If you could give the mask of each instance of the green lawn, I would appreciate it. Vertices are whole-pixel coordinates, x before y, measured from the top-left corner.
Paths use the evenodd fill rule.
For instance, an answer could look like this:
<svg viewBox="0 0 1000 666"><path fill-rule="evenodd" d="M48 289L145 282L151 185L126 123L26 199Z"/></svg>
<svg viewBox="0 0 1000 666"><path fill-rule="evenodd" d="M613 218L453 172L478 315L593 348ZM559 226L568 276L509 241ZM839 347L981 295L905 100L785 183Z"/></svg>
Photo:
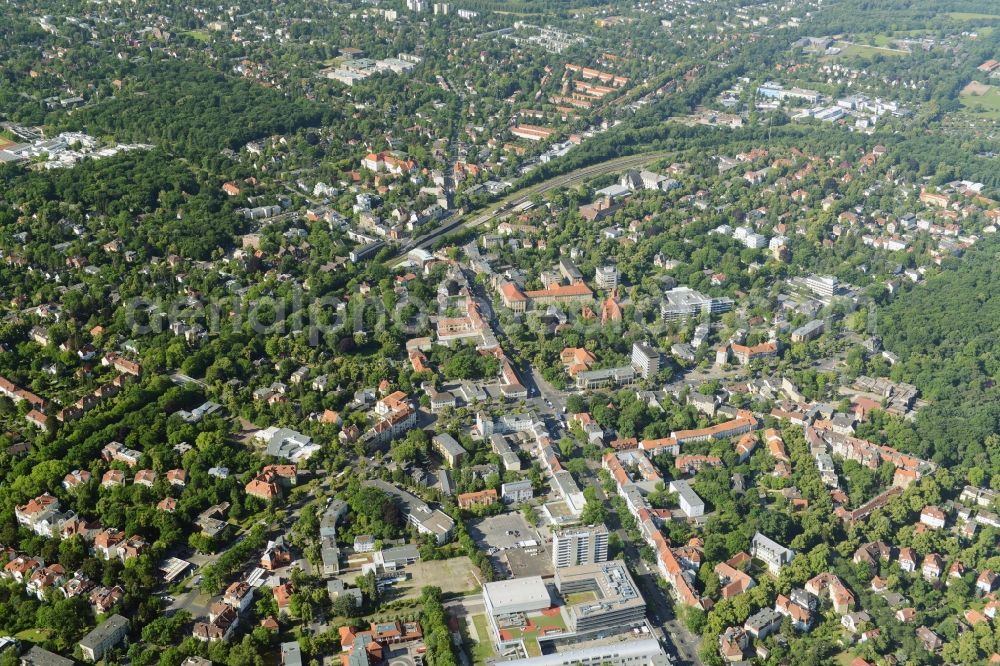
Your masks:
<svg viewBox="0 0 1000 666"><path fill-rule="evenodd" d="M50 629L43 629L35 628L22 631L16 634L17 639L34 643L41 643L48 639L50 633Z"/></svg>
<svg viewBox="0 0 1000 666"><path fill-rule="evenodd" d="M991 118L995 120L1000 120L1000 89L991 85L989 91L983 95L961 95L960 100L964 108L968 111L979 116Z"/></svg>
<svg viewBox="0 0 1000 666"><path fill-rule="evenodd" d="M485 664L488 659L496 655L492 647L492 642L490 638L485 615L480 614L473 617L473 622L478 638L472 648L473 664Z"/></svg>
<svg viewBox="0 0 1000 666"><path fill-rule="evenodd" d="M847 652L841 652L835 657L834 662L839 666L849 666L854 662L855 656Z"/></svg>
<svg viewBox="0 0 1000 666"><path fill-rule="evenodd" d="M850 44L839 42L835 45L843 49L839 55L843 57L848 57L852 56L859 57L872 57L876 55L889 56L905 56L907 52L897 49L888 48L880 46L875 46L856 44Z"/></svg>
<svg viewBox="0 0 1000 666"><path fill-rule="evenodd" d="M185 34L200 42L208 42L212 39L211 35L207 30L196 29L192 30L182 33Z"/></svg>

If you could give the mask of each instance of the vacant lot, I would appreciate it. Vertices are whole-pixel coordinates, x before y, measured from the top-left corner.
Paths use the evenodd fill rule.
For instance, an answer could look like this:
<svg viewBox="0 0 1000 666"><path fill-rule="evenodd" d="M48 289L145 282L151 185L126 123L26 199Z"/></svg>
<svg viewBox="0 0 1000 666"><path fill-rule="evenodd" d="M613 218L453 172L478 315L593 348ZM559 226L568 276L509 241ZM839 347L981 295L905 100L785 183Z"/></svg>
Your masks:
<svg viewBox="0 0 1000 666"><path fill-rule="evenodd" d="M963 96L981 96L986 94L991 90L991 86L977 81L970 81L963 89L960 94Z"/></svg>
<svg viewBox="0 0 1000 666"><path fill-rule="evenodd" d="M418 562L409 566L404 570L412 577L408 580L397 584L394 588L403 598L416 598L420 596L421 589L426 586L435 586L440 588L443 593L461 593L479 589L481 585L474 574L475 568L468 557L464 556L445 560Z"/></svg>

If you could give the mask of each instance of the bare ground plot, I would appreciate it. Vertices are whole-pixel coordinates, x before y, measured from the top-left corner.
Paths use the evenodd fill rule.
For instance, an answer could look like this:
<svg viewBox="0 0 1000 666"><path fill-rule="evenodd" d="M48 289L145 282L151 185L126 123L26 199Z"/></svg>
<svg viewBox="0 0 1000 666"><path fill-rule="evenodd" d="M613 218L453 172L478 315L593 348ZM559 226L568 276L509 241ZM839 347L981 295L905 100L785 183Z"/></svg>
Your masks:
<svg viewBox="0 0 1000 666"><path fill-rule="evenodd" d="M467 555L446 560L422 561L409 566L404 570L411 576L407 581L397 583L394 587L397 594L404 598L416 598L420 596L422 588L426 586L435 586L440 588L443 593L461 593L480 589L481 583L477 578L476 569Z"/></svg>
<svg viewBox="0 0 1000 666"><path fill-rule="evenodd" d="M970 81L963 89L960 94L964 96L983 96L991 90L991 86L977 81Z"/></svg>

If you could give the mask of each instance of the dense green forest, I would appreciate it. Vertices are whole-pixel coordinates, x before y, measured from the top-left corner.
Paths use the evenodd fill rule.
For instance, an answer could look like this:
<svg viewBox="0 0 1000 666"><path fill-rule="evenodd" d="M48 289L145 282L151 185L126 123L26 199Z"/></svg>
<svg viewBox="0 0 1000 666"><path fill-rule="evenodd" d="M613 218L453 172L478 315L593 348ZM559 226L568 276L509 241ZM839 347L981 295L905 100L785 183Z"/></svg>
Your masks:
<svg viewBox="0 0 1000 666"><path fill-rule="evenodd" d="M920 411L917 422L920 452L944 464L964 467L978 466L996 469L1000 459L986 458L985 441L1000 428L1000 389L995 384L1000 371L1000 344L995 328L1000 318L1000 271L997 266L998 244L987 240L976 245L953 270L944 271L881 308L878 327L887 348L900 356L902 362L893 369L893 376L916 384L932 404Z"/></svg>
<svg viewBox="0 0 1000 666"><path fill-rule="evenodd" d="M236 149L249 141L276 134L289 133L306 126L329 125L335 121L335 114L328 108L304 99L301 95L290 96L276 89L256 86L249 82L222 74L191 61L163 59L131 66L119 73L119 77L128 83L120 93L67 118L67 127L99 135L112 135L123 141L161 142L188 155L227 148Z"/></svg>
<svg viewBox="0 0 1000 666"><path fill-rule="evenodd" d="M245 222L219 188L194 172L187 162L156 149L148 152L137 151L90 163L83 169L69 170L25 171L21 166L7 165L0 168L0 183L9 200L20 201L24 210L37 211L38 221L32 233L42 238L51 232L53 241L59 237L59 224L66 215L78 216L82 210L106 217L105 228L118 237L128 239L126 247L150 255L180 254L186 257L207 259L213 250L229 245L234 234L241 230ZM17 217L17 211L12 207L0 205L0 221L11 221ZM143 226L144 234L136 236L135 215L151 222ZM32 259L43 261L52 248L40 248L38 253L29 253ZM176 207L182 204L183 208L179 215Z"/></svg>

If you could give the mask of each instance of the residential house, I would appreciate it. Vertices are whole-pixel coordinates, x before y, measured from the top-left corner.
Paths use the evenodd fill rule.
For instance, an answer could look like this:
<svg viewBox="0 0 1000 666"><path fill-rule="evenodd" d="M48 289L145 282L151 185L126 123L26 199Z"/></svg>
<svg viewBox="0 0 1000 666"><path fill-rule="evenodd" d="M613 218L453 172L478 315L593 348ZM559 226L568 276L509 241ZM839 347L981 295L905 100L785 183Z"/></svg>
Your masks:
<svg viewBox="0 0 1000 666"><path fill-rule="evenodd" d="M458 505L462 509L469 509L479 506L490 506L496 504L498 500L498 495L496 490L492 489L486 489L486 490L461 494L457 496Z"/></svg>
<svg viewBox="0 0 1000 666"><path fill-rule="evenodd" d="M120 615L111 616L84 637L79 643L79 647L84 659L90 662L96 662L102 660L105 655L120 643L125 640L129 625L128 620Z"/></svg>
<svg viewBox="0 0 1000 666"><path fill-rule="evenodd" d="M148 469L138 470L133 480L133 483L149 487L153 486L157 478L157 474L154 470Z"/></svg>
<svg viewBox="0 0 1000 666"><path fill-rule="evenodd" d="M183 487L186 485L187 473L184 469L172 469L167 471L166 476L167 482L171 485L179 487Z"/></svg>
<svg viewBox="0 0 1000 666"><path fill-rule="evenodd" d="M933 654L939 651L943 646L943 640L932 630L925 626L921 626L916 631L916 636L921 643L925 650Z"/></svg>
<svg viewBox="0 0 1000 666"><path fill-rule="evenodd" d="M116 486L120 486L125 484L125 475L122 470L114 469L110 469L102 475L101 487L106 488L110 488Z"/></svg>
<svg viewBox="0 0 1000 666"><path fill-rule="evenodd" d="M757 639L762 640L772 633L780 629L782 619L782 615L769 607L765 607L756 612L747 619L743 627L746 632Z"/></svg>
<svg viewBox="0 0 1000 666"><path fill-rule="evenodd" d="M125 541L125 534L116 528L107 528L98 533L95 537L93 547L95 553L105 559L111 559L118 556L118 546Z"/></svg>
<svg viewBox="0 0 1000 666"><path fill-rule="evenodd" d="M905 547L900 550L898 560L901 570L907 573L912 573L916 571L918 561L915 551L909 547Z"/></svg>
<svg viewBox="0 0 1000 666"><path fill-rule="evenodd" d="M853 634L858 633L863 625L871 622L871 616L865 611L859 611L845 614L841 618L841 625Z"/></svg>
<svg viewBox="0 0 1000 666"><path fill-rule="evenodd" d="M192 629L192 635L199 640L206 642L225 641L232 635L238 624L238 614L233 608L224 605L208 622L202 621L196 622Z"/></svg>
<svg viewBox="0 0 1000 666"><path fill-rule="evenodd" d="M77 469L67 474L64 478L62 484L67 491L73 490L89 482L91 478L91 472Z"/></svg>
<svg viewBox="0 0 1000 666"><path fill-rule="evenodd" d="M989 569L985 569L978 575L976 582L976 587L979 592L985 595L991 593L997 586L998 577L996 573Z"/></svg>
<svg viewBox="0 0 1000 666"><path fill-rule="evenodd" d="M795 554L794 551L779 544L759 532L754 535L751 544L751 556L764 562L771 574L777 576L785 565L790 563Z"/></svg>
<svg viewBox="0 0 1000 666"><path fill-rule="evenodd" d="M930 553L925 558L922 567L922 574L925 579L929 581L937 580L941 575L943 571L944 565L942 558L937 553Z"/></svg>
<svg viewBox="0 0 1000 666"><path fill-rule="evenodd" d="M287 614L293 589L291 581L278 585L273 588L273 594L280 614Z"/></svg>
<svg viewBox="0 0 1000 666"><path fill-rule="evenodd" d="M944 529L946 522L946 517L944 512L936 506L925 506L921 512L920 517L920 523L934 529Z"/></svg>
<svg viewBox="0 0 1000 666"><path fill-rule="evenodd" d="M744 629L737 627L729 627L719 636L719 649L723 660L729 663L735 663L744 661L744 654L749 646L749 639Z"/></svg>
<svg viewBox="0 0 1000 666"><path fill-rule="evenodd" d="M253 589L250 585L243 581L238 581L231 584L226 590L223 597L223 602L231 607L239 613L241 613L249 607L253 600Z"/></svg>
<svg viewBox="0 0 1000 666"><path fill-rule="evenodd" d="M18 523L30 529L40 536L52 536L53 522L61 517L59 500L48 493L44 493L24 505L15 507L15 517Z"/></svg>
<svg viewBox="0 0 1000 666"><path fill-rule="evenodd" d="M290 550L285 546L283 538L279 538L269 541L259 561L260 566L267 571L273 571L290 565L292 561L292 555Z"/></svg>
<svg viewBox="0 0 1000 666"><path fill-rule="evenodd" d="M107 587L101 586L92 590L89 596L89 602L92 609L96 614L106 614L124 599L124 589L120 586Z"/></svg>
<svg viewBox="0 0 1000 666"><path fill-rule="evenodd" d="M34 558L23 556L16 557L5 564L3 571L3 577L13 580L22 585L26 583L35 570L43 566L42 561Z"/></svg>
<svg viewBox="0 0 1000 666"><path fill-rule="evenodd" d="M59 563L54 563L47 566L36 569L29 578L26 585L26 593L35 595L39 601L44 601L46 592L50 589L62 585L65 579L65 570Z"/></svg>
<svg viewBox="0 0 1000 666"><path fill-rule="evenodd" d="M816 602L814 597L803 589L793 590L793 597L797 597L797 601L790 597L781 594L777 595L774 608L776 612L791 619L792 627L798 631L805 632L810 630L814 623L814 614L816 607ZM795 596L795 592L802 593Z"/></svg>
<svg viewBox="0 0 1000 666"><path fill-rule="evenodd" d="M855 597L839 577L832 573L826 572L818 575L808 581L805 586L806 590L818 598L828 596L835 611L841 615L848 613L854 607Z"/></svg>

